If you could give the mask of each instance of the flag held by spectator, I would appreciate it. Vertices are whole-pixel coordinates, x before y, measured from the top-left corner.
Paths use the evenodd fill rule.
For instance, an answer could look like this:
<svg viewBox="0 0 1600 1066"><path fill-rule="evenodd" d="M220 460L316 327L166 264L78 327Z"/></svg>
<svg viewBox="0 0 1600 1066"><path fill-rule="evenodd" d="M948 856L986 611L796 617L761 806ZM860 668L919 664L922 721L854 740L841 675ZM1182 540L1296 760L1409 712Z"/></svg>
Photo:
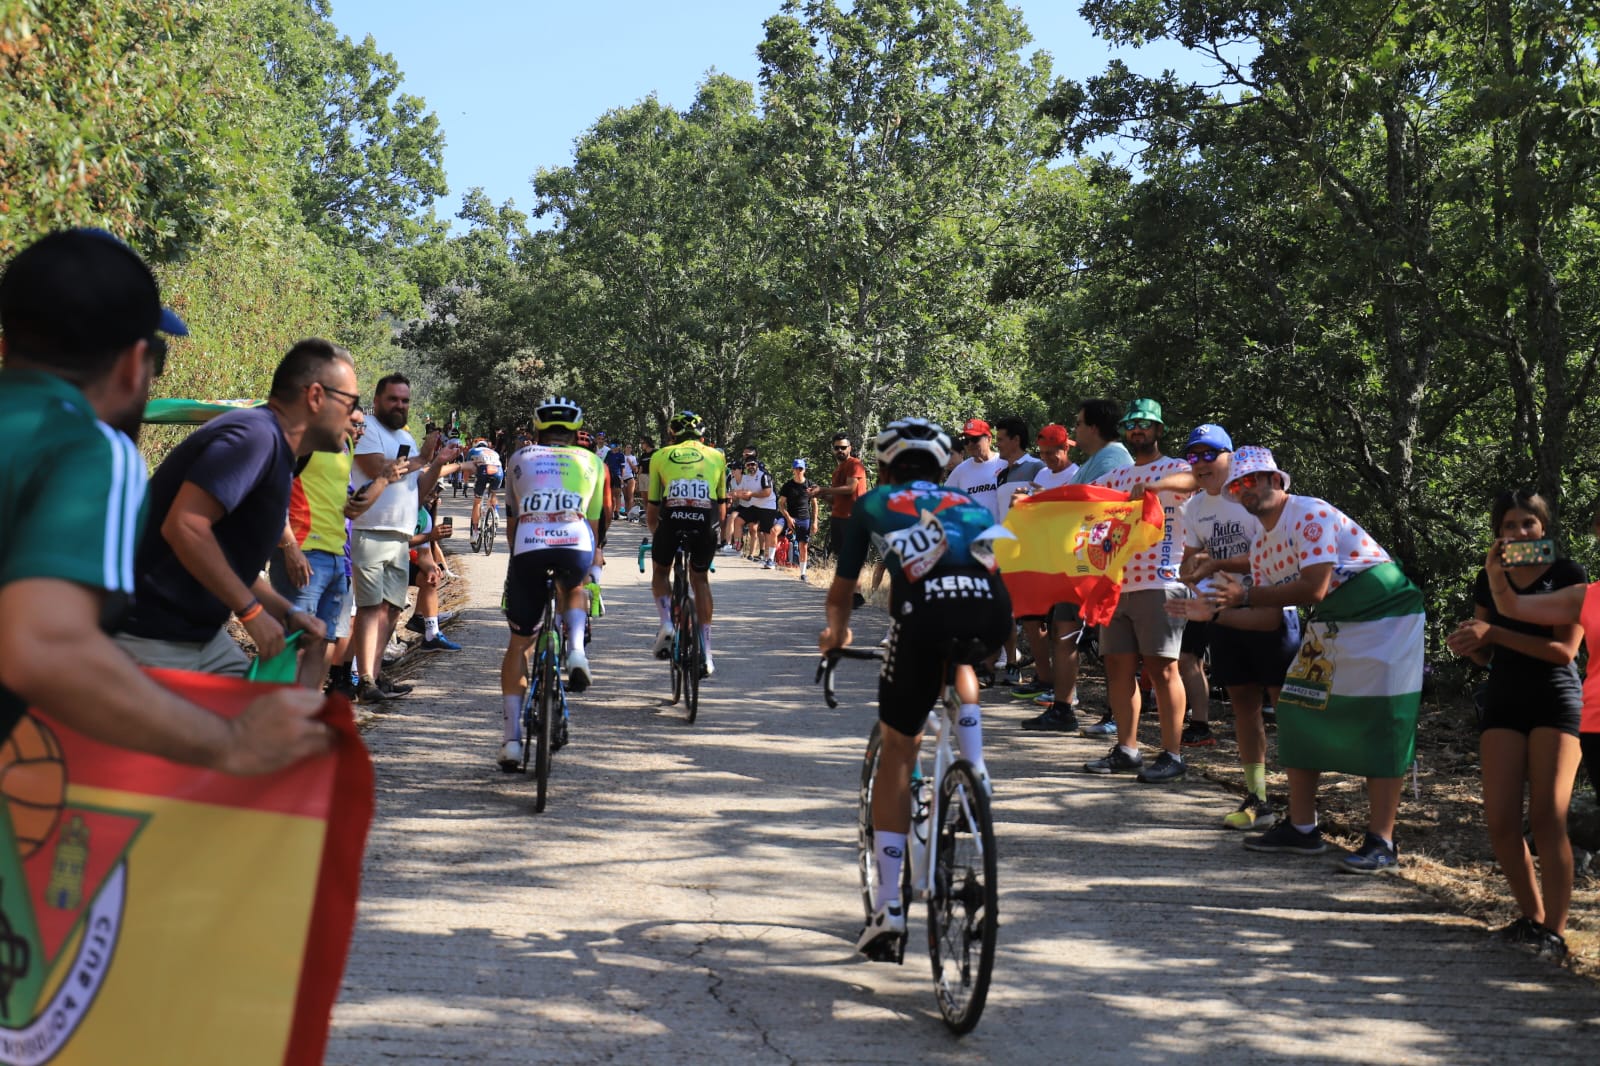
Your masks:
<svg viewBox="0 0 1600 1066"><path fill-rule="evenodd" d="M1402 777L1413 760L1424 662L1424 604L1422 594L1392 561L1359 573L1330 593L1310 614L1299 653L1286 678L1278 706L1278 756L1282 766L1384 778Z"/></svg>
<svg viewBox="0 0 1600 1066"><path fill-rule="evenodd" d="M243 778L179 765L91 740L34 710L0 748L0 1061L18 1066L55 1062L320 1064L353 928L363 847L373 808L373 769L344 699L332 698L323 717L339 736L333 752L268 776ZM216 713L232 718L269 686L209 675L152 669L155 680Z"/></svg>
<svg viewBox="0 0 1600 1066"><path fill-rule="evenodd" d="M994 553L1017 616L1043 616L1058 602L1080 603L1085 623L1099 626L1109 621L1119 599L1123 573L1130 556L1159 542L1164 532L1164 510L1155 493L1147 493L1141 501L1130 501L1126 493L1100 487L1075 485L1056 488L1020 499L1008 512L1004 524L1017 538L995 542Z"/></svg>

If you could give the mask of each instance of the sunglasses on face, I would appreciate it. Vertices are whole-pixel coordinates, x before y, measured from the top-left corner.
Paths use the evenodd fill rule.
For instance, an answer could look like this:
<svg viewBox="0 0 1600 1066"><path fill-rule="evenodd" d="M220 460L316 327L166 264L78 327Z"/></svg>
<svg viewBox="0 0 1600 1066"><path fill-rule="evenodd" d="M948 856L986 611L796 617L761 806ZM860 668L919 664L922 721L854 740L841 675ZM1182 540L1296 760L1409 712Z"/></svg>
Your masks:
<svg viewBox="0 0 1600 1066"><path fill-rule="evenodd" d="M1153 428L1158 424L1152 420L1148 419L1128 419L1120 423L1120 427L1123 431L1136 430L1148 430Z"/></svg>
<svg viewBox="0 0 1600 1066"><path fill-rule="evenodd" d="M1247 487L1265 487L1269 485L1270 474L1262 472L1258 472L1244 475L1230 482L1227 487L1229 494L1238 495Z"/></svg>
<svg viewBox="0 0 1600 1066"><path fill-rule="evenodd" d="M847 452L851 449L849 445L836 445L832 448L837 452Z"/></svg>
<svg viewBox="0 0 1600 1066"><path fill-rule="evenodd" d="M1197 448L1186 453L1185 458L1191 464L1198 462L1214 462L1224 453L1220 450L1209 448Z"/></svg>

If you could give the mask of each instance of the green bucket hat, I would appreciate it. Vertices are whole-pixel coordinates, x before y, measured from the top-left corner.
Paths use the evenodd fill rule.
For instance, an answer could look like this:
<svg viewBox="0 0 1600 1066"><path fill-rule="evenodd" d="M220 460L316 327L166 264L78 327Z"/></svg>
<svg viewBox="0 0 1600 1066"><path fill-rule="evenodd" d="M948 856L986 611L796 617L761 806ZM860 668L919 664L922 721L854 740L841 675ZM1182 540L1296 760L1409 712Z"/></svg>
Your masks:
<svg viewBox="0 0 1600 1066"><path fill-rule="evenodd" d="M1121 421L1125 422L1136 419L1146 419L1164 426L1161 404L1154 400L1147 398L1140 398L1131 401Z"/></svg>

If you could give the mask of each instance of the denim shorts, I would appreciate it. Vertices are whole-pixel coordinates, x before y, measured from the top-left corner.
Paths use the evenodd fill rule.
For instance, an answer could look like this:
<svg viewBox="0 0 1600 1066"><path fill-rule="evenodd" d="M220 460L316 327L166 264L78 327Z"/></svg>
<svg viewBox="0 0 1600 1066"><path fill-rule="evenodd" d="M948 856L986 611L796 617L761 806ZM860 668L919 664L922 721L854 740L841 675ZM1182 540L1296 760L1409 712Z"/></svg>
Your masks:
<svg viewBox="0 0 1600 1066"><path fill-rule="evenodd" d="M313 614L324 623L329 641L333 640L341 619L341 609L345 606L349 580L345 573L343 556L319 550L304 553L310 569L310 580L304 588L294 588L289 582L286 568L282 564L281 554L275 555L270 572L272 587L297 610Z"/></svg>

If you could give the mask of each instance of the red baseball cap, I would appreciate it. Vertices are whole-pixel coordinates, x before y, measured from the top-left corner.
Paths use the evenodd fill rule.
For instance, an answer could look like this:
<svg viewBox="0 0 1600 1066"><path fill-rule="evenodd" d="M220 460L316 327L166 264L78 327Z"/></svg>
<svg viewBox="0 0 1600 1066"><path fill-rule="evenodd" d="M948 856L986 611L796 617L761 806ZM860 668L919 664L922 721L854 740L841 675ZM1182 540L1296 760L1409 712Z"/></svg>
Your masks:
<svg viewBox="0 0 1600 1066"><path fill-rule="evenodd" d="M1051 447L1075 446L1076 442L1069 435L1065 427L1059 424L1051 423L1041 428L1037 437L1037 443L1042 446Z"/></svg>
<svg viewBox="0 0 1600 1066"><path fill-rule="evenodd" d="M968 421L963 428L962 434L967 437L983 437L992 435L990 424L981 419L974 418Z"/></svg>

